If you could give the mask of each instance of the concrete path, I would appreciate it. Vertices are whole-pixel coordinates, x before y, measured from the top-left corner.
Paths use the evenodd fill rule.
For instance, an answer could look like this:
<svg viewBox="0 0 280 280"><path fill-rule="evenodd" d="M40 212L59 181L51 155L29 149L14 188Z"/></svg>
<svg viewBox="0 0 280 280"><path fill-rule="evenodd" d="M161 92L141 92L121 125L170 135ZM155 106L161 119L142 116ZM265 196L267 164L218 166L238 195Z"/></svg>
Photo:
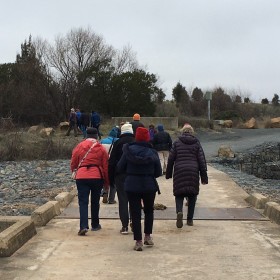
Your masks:
<svg viewBox="0 0 280 280"><path fill-rule="evenodd" d="M79 219L52 219L45 227L37 228L38 234L10 257L0 259L0 280L7 280L14 279L18 280L95 279L196 279L247 279L280 279L280 226L265 220L252 221L226 220L195 220L193 227L185 226L181 229L177 229L174 220L155 220L153 237L156 246L149 248L145 248L141 253L132 250L134 244L132 232L126 236L119 234L120 222L116 219L101 219L102 230L95 232L89 232L84 238L77 235ZM244 200L248 195L232 181L226 174L209 167L209 185L201 186L201 192L198 199L197 207L244 208L249 207ZM172 180L165 180L162 176L159 180L162 194L156 198L156 203L161 203L169 207L174 207L174 198L172 194ZM69 206L77 209L77 198ZM101 207L115 207L115 205L106 205L102 204Z"/></svg>

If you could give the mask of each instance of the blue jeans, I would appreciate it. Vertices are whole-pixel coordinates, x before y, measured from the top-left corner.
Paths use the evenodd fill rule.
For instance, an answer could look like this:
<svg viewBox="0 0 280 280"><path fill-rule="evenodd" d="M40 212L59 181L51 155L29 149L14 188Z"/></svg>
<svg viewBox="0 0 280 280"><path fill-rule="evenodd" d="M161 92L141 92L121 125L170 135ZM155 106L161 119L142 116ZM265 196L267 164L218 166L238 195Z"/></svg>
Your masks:
<svg viewBox="0 0 280 280"><path fill-rule="evenodd" d="M88 214L89 194L91 198L91 224L92 228L94 228L98 227L99 223L99 219L100 197L100 193L103 186L103 179L77 179L76 182L78 193L79 208L80 216L80 229L85 229L85 228L89 229L88 222Z"/></svg>
<svg viewBox="0 0 280 280"><path fill-rule="evenodd" d="M184 198L187 197L188 199L188 205L187 220L192 220L194 215L194 213L197 197L196 195L192 195L188 196L187 195L185 196L175 196L176 209L176 213L181 212L183 212L183 206Z"/></svg>
<svg viewBox="0 0 280 280"><path fill-rule="evenodd" d="M81 125L81 129L83 133L83 137L86 138L87 136L87 131L86 133L87 126L85 125Z"/></svg>

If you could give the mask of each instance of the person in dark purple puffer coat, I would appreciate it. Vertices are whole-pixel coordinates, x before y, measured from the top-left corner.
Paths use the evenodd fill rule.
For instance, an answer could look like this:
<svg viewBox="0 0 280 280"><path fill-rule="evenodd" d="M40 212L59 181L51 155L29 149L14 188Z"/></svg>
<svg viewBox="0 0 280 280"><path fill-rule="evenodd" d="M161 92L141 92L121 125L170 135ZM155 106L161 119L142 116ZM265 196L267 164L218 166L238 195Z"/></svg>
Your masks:
<svg viewBox="0 0 280 280"><path fill-rule="evenodd" d="M178 138L173 144L168 159L166 174L166 179L172 178L173 174L173 193L175 197L177 220L176 224L178 229L183 227L183 206L184 198L188 199L187 225L193 226L193 218L197 196L199 193L199 182L201 177L201 184L208 184L207 165L203 149L198 139L193 135L194 131L191 125L185 124L181 130L182 134ZM174 168L174 175L173 172L173 166Z"/></svg>

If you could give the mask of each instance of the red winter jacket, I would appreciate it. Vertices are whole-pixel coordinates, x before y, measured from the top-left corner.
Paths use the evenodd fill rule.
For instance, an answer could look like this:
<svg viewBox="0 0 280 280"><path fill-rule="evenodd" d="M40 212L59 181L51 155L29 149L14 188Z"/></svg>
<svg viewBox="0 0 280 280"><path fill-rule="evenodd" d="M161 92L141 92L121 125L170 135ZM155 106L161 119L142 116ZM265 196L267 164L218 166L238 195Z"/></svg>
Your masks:
<svg viewBox="0 0 280 280"><path fill-rule="evenodd" d="M96 142L95 146L92 148L86 157L82 162L78 170L76 175L76 179L97 179L104 178L104 187L107 191L109 187L108 168L108 155L105 149L96 139L92 138L87 138L76 146L73 150L72 154L71 163L71 172L78 168L79 163L83 158L94 142ZM95 165L97 166L90 166Z"/></svg>

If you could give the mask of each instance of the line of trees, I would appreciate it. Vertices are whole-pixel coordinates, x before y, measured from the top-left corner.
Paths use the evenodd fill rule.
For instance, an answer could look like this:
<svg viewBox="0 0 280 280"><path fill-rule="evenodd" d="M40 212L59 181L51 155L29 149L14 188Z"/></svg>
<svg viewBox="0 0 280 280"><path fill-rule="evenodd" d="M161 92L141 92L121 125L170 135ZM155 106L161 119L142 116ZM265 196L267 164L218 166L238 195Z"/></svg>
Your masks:
<svg viewBox="0 0 280 280"><path fill-rule="evenodd" d="M52 125L66 119L71 107L78 108L88 112L94 110L99 112L104 116L131 116L137 111L143 116L177 116L181 115L199 117L207 117L207 102L204 97L206 92L197 87L188 92L184 86L178 82L172 91L173 101L165 100L166 95L158 84L158 77L154 74L147 72L140 67L135 54L130 46L125 46L122 50L118 50L105 43L104 39L89 28L78 28L72 30L64 36L60 35L56 37L53 44L39 38L32 40L31 36L21 46L21 52L17 55L14 63L0 64L0 117L11 117L18 123L34 124L43 123ZM234 92L229 94L223 88L219 87L212 90L211 116L216 119L221 119L237 117L245 118L265 114L266 105L270 105L266 97L262 102L262 107L250 107L250 98ZM271 102L272 106L279 107L279 97L276 93Z"/></svg>
<svg viewBox="0 0 280 280"><path fill-rule="evenodd" d="M15 63L0 64L0 116L4 117L11 116L18 122L30 124L35 123L41 123L54 124L67 118L69 111L71 107L82 109L87 112L95 110L106 116L131 116L137 111L144 115L154 115L157 103L163 102L165 95L163 91L158 85L158 79L156 75L145 71L140 67L130 46L126 46L120 51L105 43L104 39L90 29L77 28L72 30L64 36L56 37L53 45L39 38L32 40L31 36L21 46L21 53L17 55Z"/></svg>
<svg viewBox="0 0 280 280"><path fill-rule="evenodd" d="M227 93L222 87L217 87L208 92L212 95L211 106L211 115L213 119L228 119L237 118L246 119L252 117L262 117L268 115L275 117L279 116L280 111L279 100L279 96L275 93L270 105L268 99L263 99L261 104L252 104L249 97L242 97L240 93L233 92ZM190 116L199 117L207 115L208 107L207 101L204 96L207 92L203 92L200 88L196 87L189 93L181 83L177 83L177 85L173 88L172 93L173 99L179 113L186 116Z"/></svg>

